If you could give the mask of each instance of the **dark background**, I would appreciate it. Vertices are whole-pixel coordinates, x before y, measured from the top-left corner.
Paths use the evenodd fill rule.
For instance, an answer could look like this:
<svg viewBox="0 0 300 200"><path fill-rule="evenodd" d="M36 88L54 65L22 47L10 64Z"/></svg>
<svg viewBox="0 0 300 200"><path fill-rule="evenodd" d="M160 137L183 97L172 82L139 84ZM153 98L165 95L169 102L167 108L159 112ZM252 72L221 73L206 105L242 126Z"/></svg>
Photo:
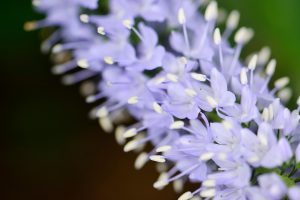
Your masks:
<svg viewBox="0 0 300 200"><path fill-rule="evenodd" d="M40 53L39 45L41 38L39 32L24 32L22 28L25 21L32 20L40 17L33 12L30 1L22 0L18 1L5 1L1 2L0 55L0 85L1 99L0 114L1 118L0 131L0 200L15 200L22 199L41 200L45 199L54 200L99 200L106 199L110 200L119 199L131 200L142 199L177 199L170 187L160 193L152 188L152 183L156 180L157 176L153 166L149 165L140 172L133 169L134 154L125 154L115 141L113 136L102 132L96 121L90 121L87 116L90 107L85 104L83 99L79 94L77 86L71 87L62 86L58 77L53 76L50 72L51 64L48 57ZM219 3L228 10L237 9L241 11L242 20L241 24L255 28L256 36L248 48L248 52L259 49L262 45L271 45L274 57L278 59L279 65L276 77L286 75L291 77L295 98L300 94L300 57L299 53L300 47L300 0L220 0Z"/></svg>

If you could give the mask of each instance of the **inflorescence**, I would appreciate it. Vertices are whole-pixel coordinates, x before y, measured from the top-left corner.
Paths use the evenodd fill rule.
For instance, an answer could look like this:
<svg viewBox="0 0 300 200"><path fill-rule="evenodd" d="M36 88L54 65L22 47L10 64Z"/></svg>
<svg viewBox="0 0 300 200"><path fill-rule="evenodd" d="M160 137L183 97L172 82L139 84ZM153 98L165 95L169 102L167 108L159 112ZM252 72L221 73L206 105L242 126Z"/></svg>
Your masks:
<svg viewBox="0 0 300 200"><path fill-rule="evenodd" d="M49 27L53 27L51 36L42 43L42 50L53 54L59 62L53 69L53 74L65 74L62 79L64 84L69 85L92 79L96 84L97 92L86 99L87 103L102 102L90 114L92 118L98 118L103 129L109 132L114 130L117 142L124 145L124 152L135 151L140 152L135 162L135 168L140 169L150 160L156 162L160 176L153 186L159 190L172 183L176 192L182 193L184 182L192 182L199 186L196 190L183 193L178 200L196 199L251 200L287 199L296 200L300 198L300 166L299 125L300 97L295 110L290 110L283 105L291 96L291 90L287 87L290 78L285 77L275 80L273 89L269 86L276 67L276 59L270 59L270 49L265 47L242 62L240 56L244 47L254 35L253 29L244 27L237 29L240 15L238 11L232 11L226 19L215 1L186 0L110 0L107 14L93 14L98 7L98 0L34 0L33 4L38 11L46 14L46 18L40 21L25 23L25 30ZM119 125L118 121L127 118L129 113L136 122L128 126ZM149 152L144 151L146 143L151 143L153 149ZM235 46L228 41L233 38ZM104 3L100 1L100 9Z"/></svg>

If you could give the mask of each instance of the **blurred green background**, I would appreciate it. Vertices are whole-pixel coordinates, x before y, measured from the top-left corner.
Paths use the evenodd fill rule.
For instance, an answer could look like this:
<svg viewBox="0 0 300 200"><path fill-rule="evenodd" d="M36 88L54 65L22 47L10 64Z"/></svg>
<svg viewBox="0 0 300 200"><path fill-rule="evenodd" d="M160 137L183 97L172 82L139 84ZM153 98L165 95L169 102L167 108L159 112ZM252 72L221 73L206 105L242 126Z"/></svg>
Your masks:
<svg viewBox="0 0 300 200"><path fill-rule="evenodd" d="M33 12L30 1L26 0L19 1L3 1L1 5L2 9L1 16L0 81L1 92L0 177L0 199L11 200L26 199L73 200L132 199L177 199L170 187L160 193L151 187L157 176L153 166L149 165L142 171L134 171L133 164L135 155L123 153L121 148L116 144L112 135L102 133L96 122L88 120L87 113L90 108L79 95L77 87L65 87L60 84L60 78L51 75L50 70L51 64L48 57L41 54L39 48L40 36L38 32L24 32L22 28L25 21L32 20L40 17ZM300 0L220 0L219 4L228 10L237 9L241 12L241 24L255 29L256 35L254 39L247 48L247 52L258 50L261 46L268 45L272 48L273 57L278 59L278 70L275 77L284 76L290 76L295 99L300 92L300 37Z"/></svg>

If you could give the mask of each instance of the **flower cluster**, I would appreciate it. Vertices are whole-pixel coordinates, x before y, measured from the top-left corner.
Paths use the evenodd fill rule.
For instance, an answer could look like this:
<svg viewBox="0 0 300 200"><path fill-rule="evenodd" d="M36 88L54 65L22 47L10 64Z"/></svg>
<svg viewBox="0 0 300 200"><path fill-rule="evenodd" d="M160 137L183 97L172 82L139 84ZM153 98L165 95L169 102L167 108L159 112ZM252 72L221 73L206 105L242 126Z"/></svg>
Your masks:
<svg viewBox="0 0 300 200"><path fill-rule="evenodd" d="M176 192L181 192L185 181L199 184L198 190L183 193L179 200L200 199L232 200L237 199L262 200L287 198L295 200L300 197L299 175L300 150L299 143L300 97L297 103L298 107L292 111L283 105L291 96L291 91L287 86L290 80L286 77L276 80L272 89L268 88L276 67L276 59L270 59L270 49L265 47L242 62L240 56L243 48L253 36L253 30L245 27L236 30L239 20L239 13L232 10L227 19L220 13L216 1L186 0L109 0L109 13L103 15L93 14L98 5L97 0L34 0L33 3L37 10L46 14L46 19L36 22L30 22L25 25L26 30L51 26L55 27L53 34L42 45L44 51L51 50L54 55L61 55L66 62L55 65L52 71L56 74L68 74L63 77L64 84L74 84L90 78L97 82L97 93L87 97L87 103L102 102L91 113L92 118L98 118L103 129L110 132L121 118L130 114L136 122L128 127L118 126L115 131L117 142L124 145L124 152L141 151L134 164L137 169L141 168L150 160L158 162L158 169L161 174L153 186L159 190L172 183ZM146 143L152 143L153 150L147 153L142 150ZM218 26L224 22L226 26L222 34ZM236 42L233 47L229 41L230 37ZM101 0L100 7L105 5ZM205 11L201 14L200 9Z"/></svg>

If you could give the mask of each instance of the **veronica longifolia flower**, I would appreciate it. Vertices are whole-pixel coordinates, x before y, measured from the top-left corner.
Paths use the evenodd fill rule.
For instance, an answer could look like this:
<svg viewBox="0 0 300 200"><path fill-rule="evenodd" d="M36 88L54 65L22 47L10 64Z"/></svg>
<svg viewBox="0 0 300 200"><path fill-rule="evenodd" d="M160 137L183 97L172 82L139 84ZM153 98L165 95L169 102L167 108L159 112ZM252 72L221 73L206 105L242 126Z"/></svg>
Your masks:
<svg viewBox="0 0 300 200"><path fill-rule="evenodd" d="M290 97L289 80L286 76L275 81L273 88L269 86L276 67L276 60L270 58L270 49L265 47L244 62L240 56L243 49L253 36L253 31L245 27L238 29L233 37L236 45L231 44L228 39L234 33L239 21L239 13L235 11L231 12L226 21L225 30L221 31L218 27L225 19L218 15L218 2L212 1L206 6L202 0L109 0L108 14L95 14L98 7L97 0L38 0L32 2L38 11L46 14L46 18L42 21L26 23L26 30L55 26L54 32L42 45L44 51L51 50L58 63L53 69L54 74L66 74L63 78L64 84L74 84L88 79L94 82L98 91L87 96L87 103L102 102L91 111L91 117L98 118L103 130L113 131L114 125L118 125L115 131L118 144L125 144L124 151L141 151L135 162L135 168L140 169L150 160L158 162L158 170L161 174L153 186L160 190L173 181L175 191L182 192L184 182L190 181L200 186L197 190L183 193L179 199L184 200L198 198L224 200L241 199L254 200L281 199L286 197L296 200L299 196L300 128L299 124L300 98L297 102L298 108L290 110L283 105ZM128 118L128 113L136 122L126 128L119 124ZM146 143L151 143L154 148L149 152L145 152L143 148ZM205 13L200 13L199 8L205 8ZM105 6L101 0L99 6Z"/></svg>

